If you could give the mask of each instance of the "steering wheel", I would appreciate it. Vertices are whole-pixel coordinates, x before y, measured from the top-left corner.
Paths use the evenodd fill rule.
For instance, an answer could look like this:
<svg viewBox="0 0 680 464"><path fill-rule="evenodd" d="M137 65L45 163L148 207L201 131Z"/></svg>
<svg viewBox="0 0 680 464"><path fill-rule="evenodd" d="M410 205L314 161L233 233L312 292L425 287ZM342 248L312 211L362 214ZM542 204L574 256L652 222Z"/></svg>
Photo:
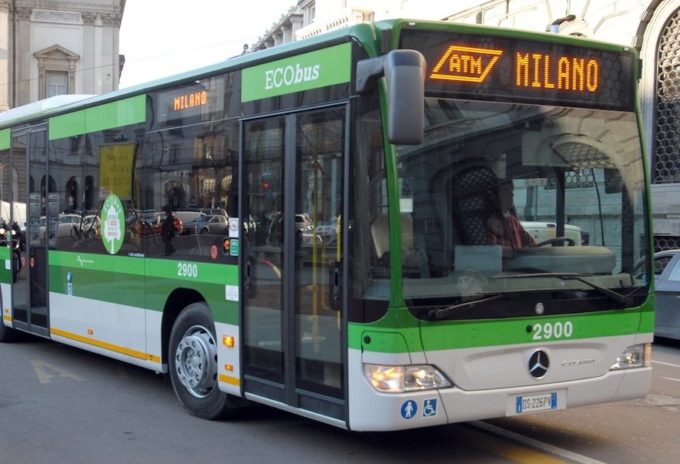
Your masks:
<svg viewBox="0 0 680 464"><path fill-rule="evenodd" d="M562 236L563 237L556 237L551 239L545 240L534 245L536 247L542 247L548 245L555 245L561 243L565 243L569 246L575 246L575 240L571 238Z"/></svg>

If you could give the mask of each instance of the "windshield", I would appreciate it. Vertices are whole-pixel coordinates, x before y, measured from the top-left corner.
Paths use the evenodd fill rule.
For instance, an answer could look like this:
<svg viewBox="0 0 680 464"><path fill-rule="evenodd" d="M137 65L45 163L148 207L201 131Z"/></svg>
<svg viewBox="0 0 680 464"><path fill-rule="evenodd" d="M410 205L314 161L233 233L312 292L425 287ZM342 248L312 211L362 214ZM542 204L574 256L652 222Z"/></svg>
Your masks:
<svg viewBox="0 0 680 464"><path fill-rule="evenodd" d="M423 308L422 316L453 304L458 310L445 311L435 318L464 316L484 306L459 303L494 296L533 295L537 301L579 298L583 301L554 311L583 311L626 307L643 302L636 292L648 279L633 270L635 263L647 253L648 234L645 224L644 175L637 121L634 113L585 109L427 98L426 103L426 140L419 146L400 146L398 152L404 295L411 308ZM489 305L499 306L495 297Z"/></svg>

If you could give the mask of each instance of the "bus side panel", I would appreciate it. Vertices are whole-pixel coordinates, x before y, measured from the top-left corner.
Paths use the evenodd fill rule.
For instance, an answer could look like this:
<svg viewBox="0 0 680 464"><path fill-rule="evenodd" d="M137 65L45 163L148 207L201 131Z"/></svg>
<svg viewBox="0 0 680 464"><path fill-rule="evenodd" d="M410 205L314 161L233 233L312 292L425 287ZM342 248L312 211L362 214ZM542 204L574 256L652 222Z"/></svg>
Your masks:
<svg viewBox="0 0 680 464"><path fill-rule="evenodd" d="M10 327L12 326L12 319L11 296L11 286L7 283L0 283L0 290L2 298L2 321L5 326Z"/></svg>
<svg viewBox="0 0 680 464"><path fill-rule="evenodd" d="M51 324L50 331L52 339L70 345L157 371L160 370L161 355L159 351L147 352L145 340L146 313L151 312L142 308L51 292L50 297L51 310L50 315Z"/></svg>
<svg viewBox="0 0 680 464"><path fill-rule="evenodd" d="M219 387L221 391L237 396L241 396L240 336L239 327L238 325L216 322L215 327L218 346L218 375Z"/></svg>
<svg viewBox="0 0 680 464"><path fill-rule="evenodd" d="M156 369L158 372L167 373L167 360L162 352L162 325L163 313L161 312L147 309L144 311L145 317L145 341L146 353L158 353L158 363L162 363L161 367Z"/></svg>
<svg viewBox="0 0 680 464"><path fill-rule="evenodd" d="M11 291L12 273L10 258L11 254L9 246L0 247L0 287L1 297L0 302L2 306L2 322L6 326L11 327L12 323Z"/></svg>
<svg viewBox="0 0 680 464"><path fill-rule="evenodd" d="M151 314L143 307L145 290L143 277L144 265L142 258L122 256L112 256L100 254L51 251L49 255L50 263L49 275L50 297L50 335L55 340L158 371L161 367L160 343L147 349L146 335L147 329L147 318L160 319L157 315Z"/></svg>

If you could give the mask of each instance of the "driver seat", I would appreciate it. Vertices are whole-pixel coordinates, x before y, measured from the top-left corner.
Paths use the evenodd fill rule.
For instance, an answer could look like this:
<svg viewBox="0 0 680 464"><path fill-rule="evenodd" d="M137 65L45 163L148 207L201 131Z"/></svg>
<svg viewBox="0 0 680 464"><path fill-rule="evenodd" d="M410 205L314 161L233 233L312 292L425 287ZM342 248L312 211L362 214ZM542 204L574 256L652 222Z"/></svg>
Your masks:
<svg viewBox="0 0 680 464"><path fill-rule="evenodd" d="M457 234L464 245L484 245L488 243L489 234L487 223L493 209L492 199L497 196L498 178L492 170L483 166L475 166L462 171L453 178L451 187L452 195L452 207L454 214L454 223Z"/></svg>

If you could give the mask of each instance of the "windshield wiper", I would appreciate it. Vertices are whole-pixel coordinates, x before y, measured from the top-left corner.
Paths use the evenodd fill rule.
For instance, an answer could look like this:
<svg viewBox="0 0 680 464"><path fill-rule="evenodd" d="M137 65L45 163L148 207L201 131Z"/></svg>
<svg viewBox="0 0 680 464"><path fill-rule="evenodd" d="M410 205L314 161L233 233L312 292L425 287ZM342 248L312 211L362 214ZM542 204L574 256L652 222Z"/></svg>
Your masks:
<svg viewBox="0 0 680 464"><path fill-rule="evenodd" d="M555 277L564 280L575 280L584 283L593 289L615 301L628 307L633 305L634 300L630 297L616 292L612 290L589 281L583 278L583 274L573 273L532 273L528 274L516 274L504 276L497 276L493 278L530 278Z"/></svg>
<svg viewBox="0 0 680 464"><path fill-rule="evenodd" d="M432 309L427 312L427 318L430 320L441 320L447 318L453 311L471 309L479 304L497 300L503 297L502 293L488 297L485 297L472 300L457 304L444 307L439 307Z"/></svg>

